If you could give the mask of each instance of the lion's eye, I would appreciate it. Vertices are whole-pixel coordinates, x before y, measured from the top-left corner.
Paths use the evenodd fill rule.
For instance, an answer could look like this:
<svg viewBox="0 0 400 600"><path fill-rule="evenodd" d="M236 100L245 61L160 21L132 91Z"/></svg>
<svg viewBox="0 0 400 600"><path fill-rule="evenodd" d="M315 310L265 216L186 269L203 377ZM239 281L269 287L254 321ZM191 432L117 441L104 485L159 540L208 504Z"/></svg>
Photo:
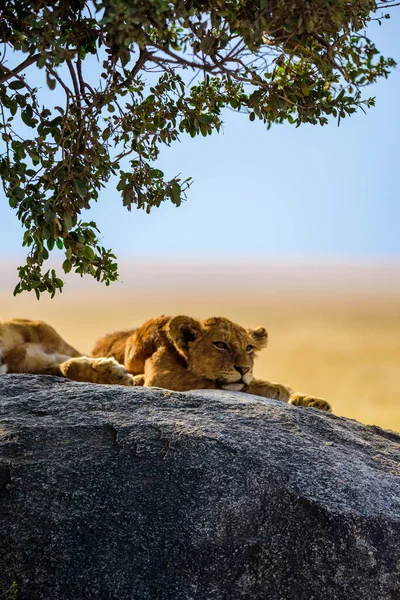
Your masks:
<svg viewBox="0 0 400 600"><path fill-rule="evenodd" d="M227 350L228 348L226 343L221 341L215 341L217 342L213 342L214 346L219 349L222 350Z"/></svg>
<svg viewBox="0 0 400 600"><path fill-rule="evenodd" d="M250 353L254 350L254 346L252 345L248 345L246 348L246 352L249 353Z"/></svg>

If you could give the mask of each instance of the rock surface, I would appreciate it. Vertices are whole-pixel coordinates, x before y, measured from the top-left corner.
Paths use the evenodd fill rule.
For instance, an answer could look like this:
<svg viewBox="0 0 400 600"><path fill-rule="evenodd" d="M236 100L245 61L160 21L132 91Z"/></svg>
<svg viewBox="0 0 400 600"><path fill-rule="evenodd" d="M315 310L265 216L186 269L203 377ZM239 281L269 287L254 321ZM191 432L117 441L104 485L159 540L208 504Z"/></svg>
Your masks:
<svg viewBox="0 0 400 600"><path fill-rule="evenodd" d="M310 409L301 409L239 393L204 391L181 393L150 389L82 384L53 377L26 375L1 375L0 380L0 596L15 592L18 600L382 600L400 599L400 435Z"/></svg>

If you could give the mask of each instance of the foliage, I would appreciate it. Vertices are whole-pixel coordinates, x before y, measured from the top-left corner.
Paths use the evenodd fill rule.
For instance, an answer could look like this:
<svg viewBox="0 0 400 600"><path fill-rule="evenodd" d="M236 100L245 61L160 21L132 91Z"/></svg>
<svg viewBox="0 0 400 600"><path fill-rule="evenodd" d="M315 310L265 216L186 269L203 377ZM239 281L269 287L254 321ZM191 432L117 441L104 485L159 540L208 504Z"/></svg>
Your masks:
<svg viewBox="0 0 400 600"><path fill-rule="evenodd" d="M118 179L117 188L128 211L133 205L148 212L166 199L179 206L190 184L190 179L168 178L154 165L162 146L169 146L183 134L207 136L220 129L224 107L248 113L250 120L260 119L268 126L287 121L297 127L303 123L326 125L330 116L339 120L375 102L362 96L363 88L388 74L395 61L382 57L364 31L370 20L389 17L376 11L397 3L383 0L378 4L372 0L207 0L150 1L130 0L6 0L2 3L0 37L3 44L0 65L0 127L3 144L0 171L6 196L24 228L23 245L29 248L26 264L19 268L20 281L14 293L24 290L47 291L53 295L64 285L53 269L44 271L44 264L55 246L64 252L63 272L88 273L107 285L118 277L114 254L100 245L96 223L79 220L83 209L88 209L112 175ZM41 75L47 83L48 91L44 103L38 83ZM55 97L64 97L60 105L51 102L52 89Z"/></svg>

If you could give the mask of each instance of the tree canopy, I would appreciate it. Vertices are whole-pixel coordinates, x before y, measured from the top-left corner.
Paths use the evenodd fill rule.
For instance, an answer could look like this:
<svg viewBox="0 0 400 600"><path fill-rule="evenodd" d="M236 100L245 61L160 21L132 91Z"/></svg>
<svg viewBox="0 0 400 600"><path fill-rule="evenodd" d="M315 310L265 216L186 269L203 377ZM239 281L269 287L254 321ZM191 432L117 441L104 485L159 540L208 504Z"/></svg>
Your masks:
<svg viewBox="0 0 400 600"><path fill-rule="evenodd" d="M87 273L108 284L119 276L115 255L100 245L96 223L81 221L81 213L91 205L112 176L128 210L133 206L149 211L167 199L178 207L190 186L190 178L166 178L156 162L161 148L171 144L185 134L206 136L220 130L225 107L248 114L249 120L261 119L267 127L286 121L297 127L304 123L325 125L330 117L339 121L357 110L372 106L375 100L364 95L364 88L389 74L396 62L381 55L365 31L370 21L390 18L385 10L398 4L392 1L354 0L177 0L4 0L0 9L0 85L1 175L6 198L24 227L23 244L29 249L25 264L19 268L19 281L13 293L34 289L38 298L44 290L54 295L64 284L55 271L44 266L55 246L64 252L63 272Z"/></svg>

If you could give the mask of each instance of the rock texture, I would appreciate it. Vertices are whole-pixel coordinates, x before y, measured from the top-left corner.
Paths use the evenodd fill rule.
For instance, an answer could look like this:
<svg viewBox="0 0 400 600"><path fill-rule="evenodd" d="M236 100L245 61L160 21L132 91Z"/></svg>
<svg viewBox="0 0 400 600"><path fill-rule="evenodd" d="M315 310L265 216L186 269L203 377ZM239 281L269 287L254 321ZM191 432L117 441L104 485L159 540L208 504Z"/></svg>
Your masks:
<svg viewBox="0 0 400 600"><path fill-rule="evenodd" d="M208 391L179 393L160 390L76 383L52 377L27 375L1 375L0 380L0 598L8 593L19 600L380 600L400 599L400 438L397 434L309 409L301 409L239 393Z"/></svg>

